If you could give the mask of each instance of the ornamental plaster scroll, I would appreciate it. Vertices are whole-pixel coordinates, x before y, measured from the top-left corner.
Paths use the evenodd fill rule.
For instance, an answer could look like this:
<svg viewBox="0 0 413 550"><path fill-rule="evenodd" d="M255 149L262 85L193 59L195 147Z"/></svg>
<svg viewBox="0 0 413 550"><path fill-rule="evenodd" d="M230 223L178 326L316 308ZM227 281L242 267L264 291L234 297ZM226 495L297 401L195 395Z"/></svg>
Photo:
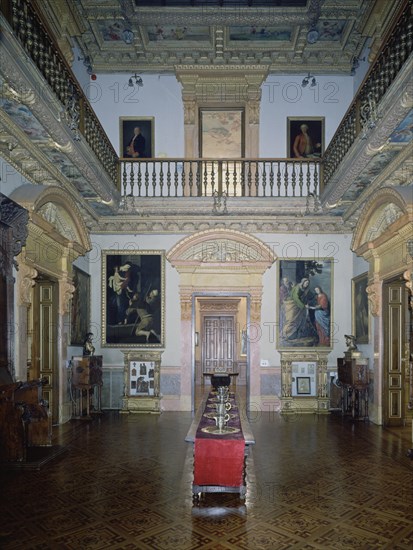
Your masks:
<svg viewBox="0 0 413 550"><path fill-rule="evenodd" d="M180 293L181 321L191 321L192 317L192 291L188 291L188 289L183 290L181 289Z"/></svg>
<svg viewBox="0 0 413 550"><path fill-rule="evenodd" d="M75 286L70 282L66 278L59 280L59 314L63 316L63 315L67 314L70 310L70 305L73 294L75 290Z"/></svg>
<svg viewBox="0 0 413 550"><path fill-rule="evenodd" d="M194 125L196 121L196 108L197 104L195 100L191 99L185 99L184 97L183 101L184 109L184 123L190 125Z"/></svg>
<svg viewBox="0 0 413 550"><path fill-rule="evenodd" d="M372 284L367 286L366 291L369 303L371 313L375 317L381 317L381 303L382 285L378 274L376 273L373 280Z"/></svg>
<svg viewBox="0 0 413 550"><path fill-rule="evenodd" d="M20 267L18 277L18 282L17 305L22 306L29 307L32 302L32 295L31 291L35 284L35 280L38 275L38 271L31 266L27 262L26 264L25 254L22 258L22 263L20 263Z"/></svg>
<svg viewBox="0 0 413 550"><path fill-rule="evenodd" d="M70 220L67 219L67 215L65 211L64 211L55 204L50 201L42 206L38 210L38 214L40 215L47 221L54 226L57 231L63 236L72 241L75 241L77 236L73 228L70 224Z"/></svg>

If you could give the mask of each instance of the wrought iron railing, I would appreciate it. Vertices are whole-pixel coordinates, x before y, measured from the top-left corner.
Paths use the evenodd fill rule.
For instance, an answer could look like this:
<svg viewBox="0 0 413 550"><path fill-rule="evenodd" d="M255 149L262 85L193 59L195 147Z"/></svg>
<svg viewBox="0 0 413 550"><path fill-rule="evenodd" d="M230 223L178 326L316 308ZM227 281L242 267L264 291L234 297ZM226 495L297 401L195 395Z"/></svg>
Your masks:
<svg viewBox="0 0 413 550"><path fill-rule="evenodd" d="M352 145L359 136L366 137L369 130L373 128L377 121L377 112L379 103L390 86L395 80L401 69L412 53L413 45L413 0L405 0L401 10L382 47L374 62L370 68L354 99L331 141L323 157L323 175L322 188L325 188Z"/></svg>
<svg viewBox="0 0 413 550"><path fill-rule="evenodd" d="M347 153L358 137L367 135L369 128L374 127L378 104L405 64L412 52L413 34L413 0L404 0L380 52L368 73L321 160L307 159L238 159L234 160L178 159L119 159L91 106L88 102L64 57L54 42L45 22L41 20L30 0L0 0L2 12L9 22L16 37L20 42L65 108L66 121L71 129L75 140L83 136L99 160L116 187L120 187L122 194L140 197L176 197L212 195L223 193L227 196L244 197L298 197L312 195L317 196L326 187Z"/></svg>
<svg viewBox="0 0 413 550"><path fill-rule="evenodd" d="M66 121L73 133L73 139L80 140L82 136L98 158L114 185L118 188L118 156L105 132L65 59L47 29L46 23L41 20L33 5L27 0L3 0L1 4L2 11L12 28L15 36L19 41L26 52L33 61L53 91L64 107Z"/></svg>
<svg viewBox="0 0 413 550"><path fill-rule="evenodd" d="M321 161L312 159L223 159L219 160L168 158L166 159L121 159L121 191L124 196L145 197L180 197L209 196L224 194L228 197L303 197L312 194L317 197L319 189Z"/></svg>

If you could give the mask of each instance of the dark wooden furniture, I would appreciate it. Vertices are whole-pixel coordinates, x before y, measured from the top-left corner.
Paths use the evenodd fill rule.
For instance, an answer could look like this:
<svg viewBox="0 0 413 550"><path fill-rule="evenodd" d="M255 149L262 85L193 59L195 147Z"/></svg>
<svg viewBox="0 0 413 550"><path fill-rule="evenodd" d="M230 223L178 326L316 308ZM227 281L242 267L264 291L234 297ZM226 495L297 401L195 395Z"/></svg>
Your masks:
<svg viewBox="0 0 413 550"><path fill-rule="evenodd" d="M337 358L338 380L342 389L342 415L351 415L353 420L368 420L369 390L369 378L368 359L364 358L360 352L350 351L345 352L345 358Z"/></svg>
<svg viewBox="0 0 413 550"><path fill-rule="evenodd" d="M26 460L28 447L51 446L52 425L51 416L47 405L42 398L42 381L37 380L26 382L18 382L0 386L0 462L22 462Z"/></svg>
<svg viewBox="0 0 413 550"><path fill-rule="evenodd" d="M101 413L101 394L103 382L102 361L102 356L96 356L86 355L84 356L72 357L72 378L71 382L72 396L72 418L81 419L79 418L87 419L91 418L91 414Z"/></svg>

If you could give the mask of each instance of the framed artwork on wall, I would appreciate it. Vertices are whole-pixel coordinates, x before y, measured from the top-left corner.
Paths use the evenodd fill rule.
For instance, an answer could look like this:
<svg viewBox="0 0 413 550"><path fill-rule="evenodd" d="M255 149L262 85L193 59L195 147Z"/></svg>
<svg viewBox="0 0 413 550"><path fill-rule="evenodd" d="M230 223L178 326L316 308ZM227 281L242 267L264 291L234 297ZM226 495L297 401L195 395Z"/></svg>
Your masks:
<svg viewBox="0 0 413 550"><path fill-rule="evenodd" d="M244 108L224 109L201 108L199 112L199 149L200 157L205 158L218 159L222 158L237 159L244 157Z"/></svg>
<svg viewBox="0 0 413 550"><path fill-rule="evenodd" d="M331 302L333 274L333 259L314 260L310 259L301 259L299 260L280 260L278 272L278 333L277 344L279 349L304 348L312 348L316 347L331 348L332 306Z"/></svg>
<svg viewBox="0 0 413 550"><path fill-rule="evenodd" d="M72 296L70 312L70 346L83 346L86 334L90 331L90 276L75 266L73 266L72 278L75 289Z"/></svg>
<svg viewBox="0 0 413 550"><path fill-rule="evenodd" d="M324 152L324 133L325 117L287 117L287 158L320 158Z"/></svg>
<svg viewBox="0 0 413 550"><path fill-rule="evenodd" d="M297 390L297 395L311 395L310 377L298 377L296 378Z"/></svg>
<svg viewBox="0 0 413 550"><path fill-rule="evenodd" d="M369 313L367 289L368 281L368 274L367 272L352 279L352 333L356 338L356 342L360 344L365 344L369 343Z"/></svg>
<svg viewBox="0 0 413 550"><path fill-rule="evenodd" d="M132 252L128 250L102 252L102 347L164 347L164 332L165 268L164 251L144 251Z"/></svg>
<svg viewBox="0 0 413 550"><path fill-rule="evenodd" d="M136 159L143 158L154 158L154 117L120 117L120 148L119 157L124 158Z"/></svg>

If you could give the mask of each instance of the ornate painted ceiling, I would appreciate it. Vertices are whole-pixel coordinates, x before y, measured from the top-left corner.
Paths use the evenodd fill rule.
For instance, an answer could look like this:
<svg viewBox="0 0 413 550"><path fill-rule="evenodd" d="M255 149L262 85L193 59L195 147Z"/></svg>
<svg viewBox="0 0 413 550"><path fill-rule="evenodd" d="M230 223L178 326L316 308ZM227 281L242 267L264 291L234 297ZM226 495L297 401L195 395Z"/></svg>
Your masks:
<svg viewBox="0 0 413 550"><path fill-rule="evenodd" d="M378 0L274 0L188 0L184 1L166 0L145 1L137 0L43 0L37 4L45 15L68 58L72 55L71 44L77 43L91 72L156 72L174 71L177 66L198 66L213 65L243 66L262 65L272 72L309 72L350 74L355 68L367 42L372 52L377 51L388 22L399 5L398 1Z"/></svg>

